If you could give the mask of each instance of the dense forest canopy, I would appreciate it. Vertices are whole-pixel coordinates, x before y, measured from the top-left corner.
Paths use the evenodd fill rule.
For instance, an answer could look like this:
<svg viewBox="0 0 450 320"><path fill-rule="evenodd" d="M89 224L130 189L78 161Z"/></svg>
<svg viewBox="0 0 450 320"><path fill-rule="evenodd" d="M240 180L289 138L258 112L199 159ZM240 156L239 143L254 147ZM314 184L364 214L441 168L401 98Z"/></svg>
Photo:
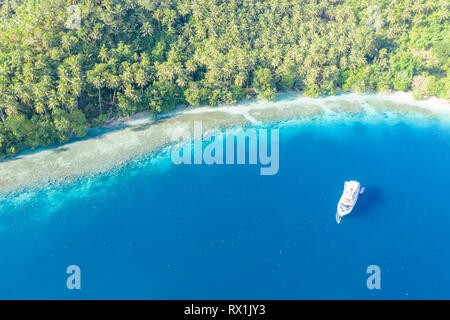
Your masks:
<svg viewBox="0 0 450 320"><path fill-rule="evenodd" d="M0 156L11 155L25 148L49 145L85 135L88 127L102 124L108 118L148 110L155 115L185 103L189 105L231 103L248 96L272 100L277 91L300 90L312 97L334 93L338 90L351 90L359 92L394 90L412 90L417 99L430 95L449 99L450 93L448 72L450 40L447 0L382 0L376 1L348 0L60 0L0 0Z"/></svg>

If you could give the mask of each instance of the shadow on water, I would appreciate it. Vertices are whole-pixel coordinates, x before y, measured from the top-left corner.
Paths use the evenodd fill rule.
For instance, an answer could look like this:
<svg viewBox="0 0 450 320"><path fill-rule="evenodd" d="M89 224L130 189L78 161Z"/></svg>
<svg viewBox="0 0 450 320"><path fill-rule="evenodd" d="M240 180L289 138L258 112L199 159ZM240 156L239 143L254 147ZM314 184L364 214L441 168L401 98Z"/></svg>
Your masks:
<svg viewBox="0 0 450 320"><path fill-rule="evenodd" d="M354 214L351 215L356 217L362 216L367 213L368 213L382 203L382 192L380 187L374 186L366 186L365 192L359 196L358 201L355 207Z"/></svg>

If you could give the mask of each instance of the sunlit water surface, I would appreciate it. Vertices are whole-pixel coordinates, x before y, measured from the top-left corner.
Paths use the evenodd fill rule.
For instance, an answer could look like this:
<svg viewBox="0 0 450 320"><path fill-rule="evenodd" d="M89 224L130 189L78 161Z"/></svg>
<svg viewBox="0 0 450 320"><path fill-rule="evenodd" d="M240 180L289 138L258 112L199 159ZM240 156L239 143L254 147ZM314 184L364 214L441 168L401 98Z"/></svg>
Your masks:
<svg viewBox="0 0 450 320"><path fill-rule="evenodd" d="M260 176L260 165L172 165L169 148L106 174L80 179L68 185L54 185L3 196L0 208L0 298L57 298L220 299L224 298L241 299L355 298L364 299L395 298L450 298L450 205L448 184L450 180L450 127L446 121L417 115L383 114L373 121L354 115L312 118L308 120L265 124L263 128L280 130L280 167L277 176ZM342 191L344 180L357 179L367 190L360 198L354 211L338 225L335 220L336 205ZM70 264L81 267L81 290L68 290L66 269ZM367 290L368 265L378 265L381 270L381 290Z"/></svg>

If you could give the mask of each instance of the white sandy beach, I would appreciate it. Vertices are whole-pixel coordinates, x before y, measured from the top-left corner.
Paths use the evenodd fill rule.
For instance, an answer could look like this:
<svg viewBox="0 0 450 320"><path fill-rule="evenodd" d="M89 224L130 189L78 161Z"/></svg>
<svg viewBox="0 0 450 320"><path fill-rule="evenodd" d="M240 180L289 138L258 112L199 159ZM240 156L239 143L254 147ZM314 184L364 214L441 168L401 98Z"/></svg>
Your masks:
<svg viewBox="0 0 450 320"><path fill-rule="evenodd" d="M438 114L450 114L450 105L447 100L435 97L430 97L423 100L417 100L413 98L412 92L395 92L388 94L376 94L379 96L386 99L394 101L394 102L416 106L420 108L426 109Z"/></svg>

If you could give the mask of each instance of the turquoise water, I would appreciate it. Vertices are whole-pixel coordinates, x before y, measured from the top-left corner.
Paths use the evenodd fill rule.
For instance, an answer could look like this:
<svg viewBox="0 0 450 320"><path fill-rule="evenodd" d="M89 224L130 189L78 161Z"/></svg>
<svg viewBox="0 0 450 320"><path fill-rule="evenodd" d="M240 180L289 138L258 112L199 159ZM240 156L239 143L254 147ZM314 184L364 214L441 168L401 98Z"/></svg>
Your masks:
<svg viewBox="0 0 450 320"><path fill-rule="evenodd" d="M318 119L296 123L266 125L280 130L280 167L277 176L261 176L258 165L172 165L169 149L105 175L82 179L72 184L25 191L3 197L0 209L0 298L49 298L74 299L78 298L213 299L269 299L332 298L383 299L450 298L450 206L448 186L450 179L450 125L435 119L411 116L371 122L356 117L331 120ZM367 188L353 212L337 225L334 217L344 181L357 178ZM66 289L66 267L74 264L81 267L81 291ZM377 264L381 270L381 290L367 290L366 267Z"/></svg>

